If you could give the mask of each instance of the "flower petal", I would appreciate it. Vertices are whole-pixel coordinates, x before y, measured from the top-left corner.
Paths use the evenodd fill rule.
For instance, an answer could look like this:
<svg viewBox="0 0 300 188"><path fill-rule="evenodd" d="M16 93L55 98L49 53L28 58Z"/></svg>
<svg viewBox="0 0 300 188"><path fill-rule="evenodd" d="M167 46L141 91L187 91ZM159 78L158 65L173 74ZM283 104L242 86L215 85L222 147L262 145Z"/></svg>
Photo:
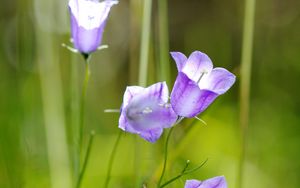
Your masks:
<svg viewBox="0 0 300 188"><path fill-rule="evenodd" d="M165 82L161 82L153 85L145 89L140 93L132 98L126 109L126 115L130 124L137 130L141 131L150 130L156 128L164 128L172 126L175 121L176 121L177 117L170 105L168 105L168 90L167 86Z"/></svg>
<svg viewBox="0 0 300 188"><path fill-rule="evenodd" d="M124 110L121 110L121 114L119 119L119 123L118 127L124 131L137 134L139 132L137 131L131 127L127 120L126 113Z"/></svg>
<svg viewBox="0 0 300 188"><path fill-rule="evenodd" d="M69 8L71 20L71 24L72 40L73 38L75 48L82 52L87 54L97 50L98 46L101 44L103 32L104 28L106 24L106 20L109 13L110 9L113 5L119 3L116 1L108 0L101 2L96 1L80 0L69 0Z"/></svg>
<svg viewBox="0 0 300 188"><path fill-rule="evenodd" d="M201 78L208 73L213 69L213 65L209 57L205 54L199 51L194 51L189 57L185 65L182 70L189 78L195 82L199 82L200 78Z"/></svg>
<svg viewBox="0 0 300 188"><path fill-rule="evenodd" d="M187 58L183 53L179 52L170 52L170 53L172 57L175 61L177 66L178 72L180 72L183 68L187 60Z"/></svg>
<svg viewBox="0 0 300 188"><path fill-rule="evenodd" d="M183 188L197 188L201 185L201 181L195 180L187 180L185 184L185 187Z"/></svg>
<svg viewBox="0 0 300 188"><path fill-rule="evenodd" d="M96 28L99 28L102 23L106 20L109 13L111 7L116 4L118 3L118 1L108 0L102 1L102 2L86 0L70 0L69 3L69 7L72 15L74 16L78 23L78 25L88 30Z"/></svg>
<svg viewBox="0 0 300 188"><path fill-rule="evenodd" d="M73 15L71 15L71 25L72 29L71 30L72 34L72 38L74 43L75 48L79 50L79 51L87 54L97 50L98 46L101 44L103 32L105 26L105 22L103 22L101 26L98 28L90 29L88 30L78 25L77 21Z"/></svg>
<svg viewBox="0 0 300 188"><path fill-rule="evenodd" d="M219 95L224 93L234 84L236 77L232 73L227 70L223 68L214 68L207 77L206 77L200 81L199 85L201 89L205 89L213 91L219 94Z"/></svg>
<svg viewBox="0 0 300 188"><path fill-rule="evenodd" d="M128 86L125 91L123 98L123 105L121 106L126 107L132 98L134 96L142 92L145 88L138 86Z"/></svg>
<svg viewBox="0 0 300 188"><path fill-rule="evenodd" d="M158 129L154 129L147 131L142 132L141 131L140 136L143 138L148 141L153 143L159 139L163 132L163 128L156 128Z"/></svg>
<svg viewBox="0 0 300 188"><path fill-rule="evenodd" d="M119 120L119 128L120 128L125 131L127 131L132 133L136 133L138 132L131 128L126 119L126 113L123 111L127 108L126 107L133 97L138 94L142 92L145 88L138 86L127 86L123 98L123 103L120 110L121 114Z"/></svg>
<svg viewBox="0 0 300 188"><path fill-rule="evenodd" d="M224 176L220 176L216 177L203 181L201 185L197 188L227 188L227 184Z"/></svg>
<svg viewBox="0 0 300 188"><path fill-rule="evenodd" d="M193 117L202 112L213 102L218 95L218 94L208 90L201 90L198 85L197 83L192 80L186 75L184 73L180 72L178 75L173 88L171 95L171 103L174 110L177 114L177 115L185 117Z"/></svg>
<svg viewBox="0 0 300 188"><path fill-rule="evenodd" d="M168 90L167 86L165 82L161 82L144 89L139 87L128 87L124 95L124 101L122 106L121 115L119 121L119 126L122 130L141 135L145 139L149 141L153 142L158 139L161 134L162 129L172 126L176 122L177 118L176 114L168 103Z"/></svg>
<svg viewBox="0 0 300 188"><path fill-rule="evenodd" d="M144 94L148 95L151 98L156 98L160 100L162 102L167 103L169 98L169 92L168 87L166 83L167 82L161 82L154 84L149 87L145 89Z"/></svg>

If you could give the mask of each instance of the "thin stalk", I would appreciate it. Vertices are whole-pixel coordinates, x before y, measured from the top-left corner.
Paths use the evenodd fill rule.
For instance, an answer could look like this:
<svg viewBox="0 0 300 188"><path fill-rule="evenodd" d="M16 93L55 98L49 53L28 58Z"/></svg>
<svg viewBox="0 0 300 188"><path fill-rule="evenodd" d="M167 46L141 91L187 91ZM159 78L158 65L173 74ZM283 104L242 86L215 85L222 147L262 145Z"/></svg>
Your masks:
<svg viewBox="0 0 300 188"><path fill-rule="evenodd" d="M47 152L48 157L50 180L50 187L54 188L71 188L72 186L68 148L65 124L65 115L63 104L63 90L61 77L61 72L59 64L57 44L55 40L55 36L43 31L36 27L37 39L37 59L36 59L40 75L39 75L41 90L41 94L43 105L44 120Z"/></svg>
<svg viewBox="0 0 300 188"><path fill-rule="evenodd" d="M122 133L122 131L119 131L119 133L116 140L111 154L110 157L108 165L107 175L106 180L104 186L104 188L107 188L109 184L111 172L115 156L119 143Z"/></svg>
<svg viewBox="0 0 300 188"><path fill-rule="evenodd" d="M189 165L189 161L188 160L184 168L180 174L172 178L165 183L161 186L159 187L162 188L173 182L178 179L185 175L192 173L196 171L202 167L204 166L208 159L206 159L203 163L199 165L199 166L187 171L187 169Z"/></svg>
<svg viewBox="0 0 300 188"><path fill-rule="evenodd" d="M142 31L141 41L140 52L140 58L139 77L139 85L142 86L146 86L147 79L148 73L147 75L148 63L149 50L150 34L151 18L152 4L152 0L144 0L143 16Z"/></svg>
<svg viewBox="0 0 300 188"><path fill-rule="evenodd" d="M170 81L170 74L169 55L169 42L168 23L168 0L159 0L158 3L158 10L159 36L159 69L160 71L159 80L165 80L169 85Z"/></svg>
<svg viewBox="0 0 300 188"><path fill-rule="evenodd" d="M194 120L188 127L186 134L181 139L178 143L178 145L174 149L170 151L170 155L171 154L169 159L169 163L175 160L179 155L186 147L190 142L192 139L198 135L198 131L195 131L197 127L193 125L198 122L198 120ZM156 169L156 171L155 169L153 175L150 179L150 182L153 182L157 180L160 174L161 169L163 166L164 161L161 161L161 162ZM167 167L166 168L167 170Z"/></svg>
<svg viewBox="0 0 300 188"><path fill-rule="evenodd" d="M161 184L163 177L165 173L166 166L167 166L168 150L168 145L171 134L173 132L174 126L173 126L168 133L165 144L164 151L165 153L164 158L164 162L162 172L159 180L157 186L159 188Z"/></svg>
<svg viewBox="0 0 300 188"><path fill-rule="evenodd" d="M139 85L144 87L147 85L148 69L149 52L150 44L150 32L151 20L152 4L152 0L144 0L143 11L142 29L141 34L140 54L139 61L139 68L138 83ZM140 187L139 183L140 166L141 166L140 162L142 161L140 159L141 147L136 135L134 140L135 150L135 156L134 167L136 187Z"/></svg>
<svg viewBox="0 0 300 188"><path fill-rule="evenodd" d="M189 162L188 160L184 168L180 174L172 178L165 183L161 186L159 187L162 188L166 186L179 178L182 177L185 171L188 167L189 166Z"/></svg>
<svg viewBox="0 0 300 188"><path fill-rule="evenodd" d="M93 142L95 133L94 131L91 131L90 135L90 139L89 139L87 151L85 156L84 161L81 172L80 173L77 183L76 188L80 188L82 180L84 176L86 169L86 167L90 158L90 155Z"/></svg>
<svg viewBox="0 0 300 188"><path fill-rule="evenodd" d="M87 90L90 75L89 64L89 57L85 58L85 77L82 89L81 99L80 106L80 116L79 139L79 148L80 154L78 155L81 155L81 153L83 142L84 119L85 105L85 101Z"/></svg>
<svg viewBox="0 0 300 188"><path fill-rule="evenodd" d="M245 155L247 143L247 132L249 124L249 119L250 97L251 74L252 60L253 41L254 29L255 7L255 0L245 0L245 15L244 19L243 38L242 54L241 61L241 73L240 96L240 115L241 137L241 152L240 156L239 169L237 181L237 187L242 188L243 186L243 179L244 167Z"/></svg>
<svg viewBox="0 0 300 188"><path fill-rule="evenodd" d="M79 145L78 141L79 137L79 119L80 113L79 109L80 101L80 94L78 91L78 83L77 85L78 77L78 71L77 66L78 60L77 55L79 54L73 54L72 52L71 59L70 68L71 72L70 77L70 104L71 110L70 125L72 126L69 126L71 131L72 137L72 143L74 143L72 148L73 160L73 168L74 172L73 176L76 177L74 181L77 181L77 177L79 177L80 170L80 166Z"/></svg>

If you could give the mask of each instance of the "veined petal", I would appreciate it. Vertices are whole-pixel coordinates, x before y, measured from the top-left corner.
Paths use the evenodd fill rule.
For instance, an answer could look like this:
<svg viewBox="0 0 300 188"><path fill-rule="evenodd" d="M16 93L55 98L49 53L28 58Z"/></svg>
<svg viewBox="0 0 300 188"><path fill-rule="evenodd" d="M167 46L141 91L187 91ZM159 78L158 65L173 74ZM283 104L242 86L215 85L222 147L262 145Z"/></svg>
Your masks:
<svg viewBox="0 0 300 188"><path fill-rule="evenodd" d="M199 85L201 89L205 89L213 91L216 93L220 94L218 95L225 93L234 83L236 78L234 74L223 68L214 68L209 74L209 75L202 80L200 81Z"/></svg>
<svg viewBox="0 0 300 188"><path fill-rule="evenodd" d="M100 2L96 1L86 0L69 0L69 5L71 12L76 19L78 23L78 25L88 30L100 27L101 24L106 20L109 13L111 7L116 4L118 3L118 1L108 0Z"/></svg>
<svg viewBox="0 0 300 188"><path fill-rule="evenodd" d="M168 102L169 94L168 86L167 86L166 82L161 82L154 84L144 90L143 93L146 96L150 98L148 99L154 99L154 98L159 100L160 101L164 103L166 103Z"/></svg>
<svg viewBox="0 0 300 188"><path fill-rule="evenodd" d="M127 86L125 92L123 96L123 102L121 108L121 114L119 120L119 128L120 128L125 131L127 131L133 133L138 133L137 131L132 128L131 127L128 123L125 110L128 104L134 96L135 96L142 92L145 88L138 86Z"/></svg>
<svg viewBox="0 0 300 188"><path fill-rule="evenodd" d="M185 184L185 187L183 188L197 188L201 185L201 181L195 180L187 180Z"/></svg>
<svg viewBox="0 0 300 188"><path fill-rule="evenodd" d="M200 79L207 74L213 69L213 65L211 59L205 54L199 51L194 51L189 57L185 65L182 70L189 78L195 82L199 82Z"/></svg>
<svg viewBox="0 0 300 188"><path fill-rule="evenodd" d="M158 129L153 129L148 131L144 131L140 133L140 136L146 140L153 143L154 142L158 140L162 134L163 132L163 128L156 128Z"/></svg>
<svg viewBox="0 0 300 188"><path fill-rule="evenodd" d="M177 116L168 102L168 90L167 86L165 82L161 82L153 85L147 88L143 88L135 86L133 87L128 87L124 95L124 101L122 106L121 115L119 121L119 128L125 131L138 134L145 139L151 142L155 141L159 138L161 134L163 129L172 126L176 122Z"/></svg>
<svg viewBox="0 0 300 188"><path fill-rule="evenodd" d="M202 182L197 180L187 180L184 188L227 188L227 184L224 176L219 176L217 177L211 178Z"/></svg>
<svg viewBox="0 0 300 188"><path fill-rule="evenodd" d="M125 91L123 98L123 108L126 107L132 98L134 96L142 92L145 88L138 86L128 86Z"/></svg>
<svg viewBox="0 0 300 188"><path fill-rule="evenodd" d="M204 90L200 89L197 83L192 80L186 75L184 73L180 72L178 75L173 88L171 95L171 101L172 107L177 114L177 115L185 117L193 117L202 112L213 102L218 95L217 93L208 90Z"/></svg>
<svg viewBox="0 0 300 188"><path fill-rule="evenodd" d="M138 131L137 131L131 127L127 120L126 113L124 109L123 110L122 108L121 113L119 120L119 124L118 127L124 131L134 133L138 133Z"/></svg>
<svg viewBox="0 0 300 188"><path fill-rule="evenodd" d="M168 90L167 86L165 82L161 82L153 85L145 89L140 93L132 98L126 109L126 116L131 126L135 129L141 131L149 130L157 128L164 128L172 126L176 122L177 116L171 107L168 103Z"/></svg>
<svg viewBox="0 0 300 188"><path fill-rule="evenodd" d="M224 176L219 176L217 177L211 178L202 182L202 184L197 188L227 188L227 184Z"/></svg>
<svg viewBox="0 0 300 188"><path fill-rule="evenodd" d="M71 20L71 24L72 40L73 38L75 48L79 50L80 52L88 54L92 52L97 50L98 46L101 44L104 28L106 24L106 20L110 10L111 6L118 3L117 1L107 0L102 2L87 0L69 0L69 8Z"/></svg>
<svg viewBox="0 0 300 188"><path fill-rule="evenodd" d="M178 72L180 72L183 68L187 60L187 58L183 53L179 52L170 52L170 53L172 57L175 61L177 66Z"/></svg>
<svg viewBox="0 0 300 188"><path fill-rule="evenodd" d="M77 20L73 17L75 16L71 15L71 25L72 29L71 30L72 34L72 38L74 43L75 48L79 50L79 51L87 54L97 50L98 46L101 44L103 32L105 26L105 22L103 22L101 26L98 28L96 28L88 30L78 25Z"/></svg>

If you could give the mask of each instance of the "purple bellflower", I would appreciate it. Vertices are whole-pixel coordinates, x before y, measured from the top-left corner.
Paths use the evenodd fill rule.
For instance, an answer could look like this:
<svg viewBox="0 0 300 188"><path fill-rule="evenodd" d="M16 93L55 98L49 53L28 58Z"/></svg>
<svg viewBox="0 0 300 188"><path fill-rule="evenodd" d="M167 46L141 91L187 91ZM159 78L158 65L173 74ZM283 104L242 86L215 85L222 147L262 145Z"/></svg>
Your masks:
<svg viewBox="0 0 300 188"><path fill-rule="evenodd" d="M195 51L188 58L183 54L179 52L171 52L171 55L175 61L179 72L172 91L171 96L171 103L174 110L179 116L186 117L194 117L205 110L219 95L223 94L234 84L235 80L235 75L223 68L213 68L213 64L209 57L205 54L199 51Z"/></svg>
<svg viewBox="0 0 300 188"><path fill-rule="evenodd" d="M194 180L187 180L184 188L227 188L227 184L224 176L218 176L204 181Z"/></svg>
<svg viewBox="0 0 300 188"><path fill-rule="evenodd" d="M168 88L165 82L160 82L155 84L154 84L147 88L136 86L130 86L126 88L123 99L123 103L121 109L121 114L119 120L119 126L122 130L140 135L141 137L150 142L154 142L160 137L163 132L163 129L173 126L177 119L177 115L173 110L168 102L169 97L169 93Z"/></svg>
<svg viewBox="0 0 300 188"><path fill-rule="evenodd" d="M92 52L97 50L102 40L102 36L103 32L110 9L114 5L119 2L115 0L107 0L100 2L97 0L69 0L69 8L71 20L71 28L72 38L74 43L74 47L79 51L84 54L88 54Z"/></svg>

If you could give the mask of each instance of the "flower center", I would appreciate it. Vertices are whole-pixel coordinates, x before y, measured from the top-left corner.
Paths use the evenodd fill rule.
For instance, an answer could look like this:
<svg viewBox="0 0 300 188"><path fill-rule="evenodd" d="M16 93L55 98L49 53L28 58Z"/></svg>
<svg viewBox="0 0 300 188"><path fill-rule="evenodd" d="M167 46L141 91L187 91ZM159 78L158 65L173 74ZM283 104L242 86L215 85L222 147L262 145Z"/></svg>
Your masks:
<svg viewBox="0 0 300 188"><path fill-rule="evenodd" d="M142 116L152 113L153 111L150 107L146 107L142 109L135 107L131 107L127 109L126 114L128 118L129 119L135 121L133 120L138 120L138 119L142 118Z"/></svg>

